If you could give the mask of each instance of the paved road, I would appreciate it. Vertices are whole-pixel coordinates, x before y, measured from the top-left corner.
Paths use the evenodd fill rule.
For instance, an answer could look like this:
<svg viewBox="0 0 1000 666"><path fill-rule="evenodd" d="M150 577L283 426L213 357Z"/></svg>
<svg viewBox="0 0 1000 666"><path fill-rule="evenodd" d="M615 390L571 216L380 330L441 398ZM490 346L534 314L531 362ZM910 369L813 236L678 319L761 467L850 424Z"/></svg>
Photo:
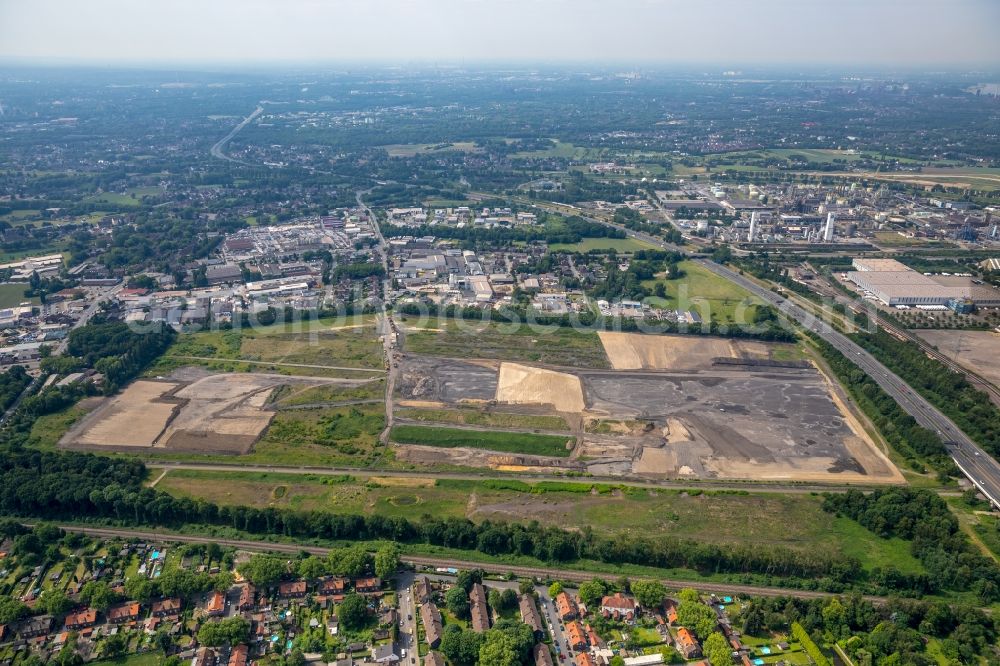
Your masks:
<svg viewBox="0 0 1000 666"><path fill-rule="evenodd" d="M123 538L149 541L191 543L215 543L219 545L248 551L285 553L293 555L303 552L324 557L329 554L329 548L291 543L275 543L264 541L239 540L176 534L163 531L146 531L129 529L97 528L66 524L57 526L62 530L102 538ZM419 567L469 569L479 568L489 573L502 574L512 573L516 576L546 580L556 579L572 582L583 582L591 580L596 576L605 578L612 575L606 572L506 565L451 559L411 556L405 555L400 559L405 563ZM691 581L672 579L657 579L670 589L693 587L706 592L768 596L789 596L806 599L823 598L837 595L824 592L773 587ZM885 603L888 598L877 596L864 596L874 603ZM651 577L631 576L633 580L647 580Z"/></svg>
<svg viewBox="0 0 1000 666"><path fill-rule="evenodd" d="M922 426L937 433L941 437L957 466L996 507L1000 508L1000 464L978 446L948 418L860 346L825 322L783 297L742 276L730 269L708 260L698 260L705 268L738 284L774 306L801 325L811 330L832 345L876 381L894 400Z"/></svg>
<svg viewBox="0 0 1000 666"><path fill-rule="evenodd" d="M125 283L123 282L112 287L98 291L91 303L81 314L70 330L84 326L99 310L101 304L110 297L113 297L125 287ZM48 375L43 372L31 382L0 417L0 425L4 424L26 398L34 394L44 383ZM69 343L68 335L55 346L52 352L53 357L64 353Z"/></svg>
<svg viewBox="0 0 1000 666"><path fill-rule="evenodd" d="M259 105L254 111L235 127L223 138L211 147L210 152L213 157L241 164L245 163L224 153L223 149L227 143L235 137L238 133L263 112L263 106Z"/></svg>
<svg viewBox="0 0 1000 666"><path fill-rule="evenodd" d="M417 622L417 609L414 600L412 587L415 576L412 571L403 571L396 577L397 585L397 597L400 616L399 630L397 642L398 654L402 654L401 650L406 650L406 658L401 658L400 664L415 666L419 652Z"/></svg>
<svg viewBox="0 0 1000 666"><path fill-rule="evenodd" d="M946 366L953 371L964 376L969 383L986 394L995 405L1000 406L1000 388L974 371L942 353L921 337L889 320L879 308L873 305L866 308L858 299L852 298L841 292L810 265L806 263L807 267L813 271L817 277L810 286L815 291L825 297L831 299L855 312L877 320L878 325L894 336L914 343L926 354Z"/></svg>
<svg viewBox="0 0 1000 666"><path fill-rule="evenodd" d="M378 240L377 248L385 274L379 300L380 312L377 325L383 344L387 373L385 399L385 426L379 438L383 446L383 452L388 449L390 434L393 426L394 410L393 402L395 385L399 368L395 357L396 349L396 342L399 332L386 303L392 288L392 280L389 269L387 244L379 226L377 217L371 209L364 203L363 196L367 191L357 191L356 196L357 205L365 210ZM381 454L372 464L373 466L381 460Z"/></svg>

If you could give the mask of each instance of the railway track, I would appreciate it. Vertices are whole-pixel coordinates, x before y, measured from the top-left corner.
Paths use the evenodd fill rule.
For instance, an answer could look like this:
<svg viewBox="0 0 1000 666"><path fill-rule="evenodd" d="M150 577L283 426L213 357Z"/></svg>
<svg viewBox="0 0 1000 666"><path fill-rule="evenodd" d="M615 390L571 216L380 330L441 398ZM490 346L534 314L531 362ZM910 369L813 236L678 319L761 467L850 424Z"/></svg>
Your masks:
<svg viewBox="0 0 1000 666"><path fill-rule="evenodd" d="M327 556L331 549L317 546L246 540L226 539L149 531L88 527L76 525L58 525L61 530L102 538L122 538L145 541L214 544L250 551L296 554L303 552L319 556ZM513 574L523 577L563 580L573 582L583 582L591 580L596 576L608 576L609 572L523 566L487 563L454 559L403 555L400 560L411 565L421 567L467 569L478 568L493 574ZM788 596L806 599L824 598L837 595L825 592L776 587L718 583L662 578L658 578L666 587L674 589L693 587L706 592L763 596ZM887 597L866 595L865 599L878 604L887 603ZM648 576L632 576L633 579L654 579Z"/></svg>

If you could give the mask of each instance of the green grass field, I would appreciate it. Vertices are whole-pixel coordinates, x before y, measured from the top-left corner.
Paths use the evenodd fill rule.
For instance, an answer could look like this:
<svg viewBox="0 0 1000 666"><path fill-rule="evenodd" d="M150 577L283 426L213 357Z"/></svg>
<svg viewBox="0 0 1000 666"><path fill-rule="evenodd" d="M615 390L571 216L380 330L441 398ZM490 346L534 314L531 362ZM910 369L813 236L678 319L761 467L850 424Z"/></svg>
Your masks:
<svg viewBox="0 0 1000 666"><path fill-rule="evenodd" d="M392 428L390 435L392 441L403 444L414 444L449 448L465 447L512 453L518 453L547 456L567 457L570 452L566 445L572 442L573 438L568 436L542 435L529 433L471 430L426 426L399 425Z"/></svg>
<svg viewBox="0 0 1000 666"><path fill-rule="evenodd" d="M424 323L427 330L407 332L405 342L406 352L454 358L478 358L528 362L591 368L608 368L609 363L599 338L593 331L578 331L567 327L518 325L470 321L458 322L446 319L435 319ZM413 326L417 320L403 316L397 318L403 326Z"/></svg>
<svg viewBox="0 0 1000 666"><path fill-rule="evenodd" d="M571 244L553 244L548 247L552 252L579 252L583 253L593 250L614 250L618 252L630 253L638 250L659 249L653 245L641 240L630 238L621 239L609 238L584 238L579 242Z"/></svg>
<svg viewBox="0 0 1000 666"><path fill-rule="evenodd" d="M0 284L0 308L8 308L17 306L21 303L27 301L35 305L40 304L40 299L36 297L29 298L24 296L24 292L27 288L27 284L10 283L6 284Z"/></svg>
<svg viewBox="0 0 1000 666"><path fill-rule="evenodd" d="M569 426L563 418L558 416L510 413L461 408L463 409L401 409L394 412L397 418L424 422L469 425L488 427L550 430L568 430Z"/></svg>
<svg viewBox="0 0 1000 666"><path fill-rule="evenodd" d="M750 293L733 283L690 261L682 261L679 266L685 275L672 281L661 278L644 281L642 285L652 290L658 282L664 284L667 296L663 298L653 296L646 299L649 304L656 308L691 310L698 312L705 320L710 318L718 322L730 322L735 323L752 322L758 301L752 297Z"/></svg>
<svg viewBox="0 0 1000 666"><path fill-rule="evenodd" d="M358 376L349 370L345 372L333 368L383 369L382 350L372 315L345 319L323 319L233 330L200 331L182 334L146 374L152 376L165 374L182 365L201 365L218 371L262 371L315 376Z"/></svg>
<svg viewBox="0 0 1000 666"><path fill-rule="evenodd" d="M282 411L275 415L268 429L249 455L240 457L241 463L263 462L289 464L293 461L306 464L344 465L359 466L370 464L378 454L379 447L378 436L385 425L384 407L378 403L341 407L287 411Z"/></svg>
<svg viewBox="0 0 1000 666"><path fill-rule="evenodd" d="M806 551L830 551L858 557L866 569L890 564L906 572L924 571L902 540L880 538L853 522L821 511L821 498L807 494L749 493L655 490L608 486L592 493L589 483L484 481L422 478L352 477L260 473L171 470L156 487L175 495L209 500L225 504L247 504L260 507L277 506L342 513L395 516L417 519L424 514L485 520L534 521L570 529L592 528L598 534L656 534L713 543L751 543L786 547Z"/></svg>

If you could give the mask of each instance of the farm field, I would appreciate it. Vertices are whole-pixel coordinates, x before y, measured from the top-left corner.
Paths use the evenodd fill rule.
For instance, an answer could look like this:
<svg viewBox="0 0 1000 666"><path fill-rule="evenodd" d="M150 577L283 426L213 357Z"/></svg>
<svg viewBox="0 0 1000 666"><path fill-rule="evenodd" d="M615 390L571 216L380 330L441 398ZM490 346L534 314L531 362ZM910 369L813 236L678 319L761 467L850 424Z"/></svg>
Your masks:
<svg viewBox="0 0 1000 666"><path fill-rule="evenodd" d="M710 319L722 323L752 323L756 310L757 300L739 286L711 272L692 261L683 261L678 265L684 274L679 279L669 280L660 277L642 282L643 286L652 290L658 282L664 285L666 292L666 298L652 296L645 301L655 308L689 310L697 312L706 322Z"/></svg>
<svg viewBox="0 0 1000 666"><path fill-rule="evenodd" d="M910 554L906 543L897 539L881 539L850 520L823 512L820 497L803 494L748 493L634 489L579 483L545 482L436 480L432 478L340 477L255 473L170 470L156 488L175 495L209 500L225 504L242 504L401 517L416 519L426 514L442 517L463 517L475 520L537 520L544 524L574 529L589 527L601 534L638 534L653 533L713 543L755 543L807 550L826 550L858 557L866 568L894 566L907 573L922 572L921 564Z"/></svg>
<svg viewBox="0 0 1000 666"><path fill-rule="evenodd" d="M433 329L407 331L405 345L407 353L468 359L492 359L594 368L607 368L609 364L598 337L595 332L579 331L564 327L540 326L440 319L432 322ZM398 319L405 330L410 318L403 316Z"/></svg>

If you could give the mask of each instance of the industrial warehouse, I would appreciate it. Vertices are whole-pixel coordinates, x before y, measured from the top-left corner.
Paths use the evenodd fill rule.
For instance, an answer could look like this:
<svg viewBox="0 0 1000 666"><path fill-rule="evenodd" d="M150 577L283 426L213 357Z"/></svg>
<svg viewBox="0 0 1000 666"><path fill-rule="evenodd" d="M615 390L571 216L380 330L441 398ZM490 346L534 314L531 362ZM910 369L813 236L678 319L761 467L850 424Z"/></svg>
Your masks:
<svg viewBox="0 0 1000 666"><path fill-rule="evenodd" d="M853 262L854 271L847 273L847 279L872 296L888 306L949 308L958 312L969 312L975 307L1000 307L1000 290L973 280L967 275L929 275L918 272L893 259L871 259L855 258Z"/></svg>

